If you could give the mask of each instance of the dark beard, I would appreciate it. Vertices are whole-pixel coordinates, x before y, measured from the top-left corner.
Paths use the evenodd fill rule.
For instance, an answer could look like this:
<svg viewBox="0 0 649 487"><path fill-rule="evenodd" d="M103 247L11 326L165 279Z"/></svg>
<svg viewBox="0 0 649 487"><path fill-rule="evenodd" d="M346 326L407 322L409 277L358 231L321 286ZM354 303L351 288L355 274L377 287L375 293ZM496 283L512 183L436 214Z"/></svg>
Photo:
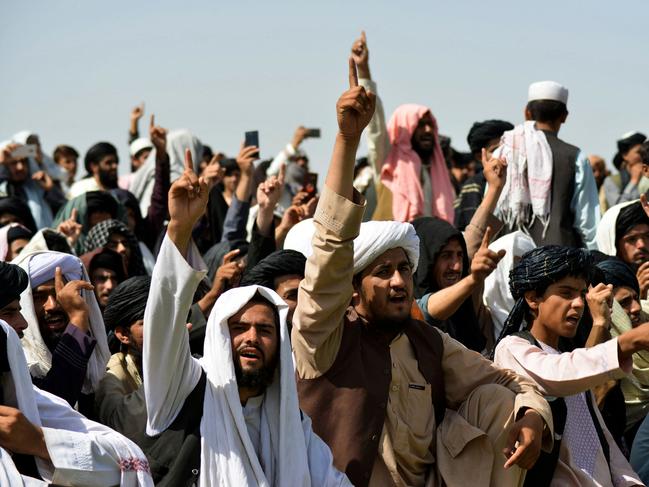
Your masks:
<svg viewBox="0 0 649 487"><path fill-rule="evenodd" d="M394 320L374 319L370 324L371 327L382 332L389 334L398 334L402 332L405 328L408 320L404 320L398 321Z"/></svg>
<svg viewBox="0 0 649 487"><path fill-rule="evenodd" d="M118 179L116 175L110 171L103 171L99 170L99 180L102 186L106 188L111 189L117 188L117 181Z"/></svg>
<svg viewBox="0 0 649 487"><path fill-rule="evenodd" d="M263 391L272 384L276 367L276 361L257 370L244 372L241 366L238 356L234 358L234 368L238 387L247 389Z"/></svg>

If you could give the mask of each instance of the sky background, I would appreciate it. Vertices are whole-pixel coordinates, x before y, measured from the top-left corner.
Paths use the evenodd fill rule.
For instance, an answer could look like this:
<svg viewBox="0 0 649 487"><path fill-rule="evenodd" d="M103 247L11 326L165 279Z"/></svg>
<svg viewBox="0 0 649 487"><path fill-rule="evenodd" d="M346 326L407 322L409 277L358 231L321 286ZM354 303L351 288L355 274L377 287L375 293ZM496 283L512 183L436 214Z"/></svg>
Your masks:
<svg viewBox="0 0 649 487"><path fill-rule="evenodd" d="M304 146L316 171L326 170L336 130L335 101L347 87L347 59L352 42L364 28L367 34L371 69L388 116L398 105L411 102L429 105L437 119L442 133L451 137L454 148L467 150L466 135L473 121L495 118L521 123L529 83L552 78L570 88L569 117L560 135L565 140L611 160L617 140L624 132L637 130L649 133L647 110L649 106L649 31L647 27L648 1L471 1L325 1L317 2L121 1L9 1L0 3L0 60L0 141L25 128L39 133L46 153L60 143L71 144L83 154L93 143L107 139L119 148L122 172L128 165L127 136L130 109L144 100L146 113L140 131L146 131L150 112L165 128L187 128L214 149L235 156L245 130L259 130L262 157L270 157L289 142L297 125L322 128L322 139L307 139Z"/></svg>

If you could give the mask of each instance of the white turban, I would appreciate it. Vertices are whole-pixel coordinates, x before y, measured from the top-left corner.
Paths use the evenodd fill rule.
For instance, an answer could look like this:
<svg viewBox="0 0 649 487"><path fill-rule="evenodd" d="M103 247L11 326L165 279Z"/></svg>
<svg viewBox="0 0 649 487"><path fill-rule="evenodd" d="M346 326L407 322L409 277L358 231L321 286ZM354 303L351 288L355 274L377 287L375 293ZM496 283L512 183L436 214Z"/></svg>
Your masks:
<svg viewBox="0 0 649 487"><path fill-rule="evenodd" d="M364 269L383 253L393 248L403 248L410 262L413 266L413 273L417 270L419 258L419 239L412 224L393 221L369 221L361 224L359 235L354 240L354 275ZM308 259L313 253L312 241L315 230L312 218L300 222L289 230L285 240L284 249L295 250L302 253Z"/></svg>
<svg viewBox="0 0 649 487"><path fill-rule="evenodd" d="M79 258L69 254L51 251L28 254L23 251L12 263L18 265L26 271L29 277L30 283L21 295L20 300L23 315L28 324L22 340L23 346L31 374L36 377L44 377L49 371L52 365L52 355L41 334L33 300L32 289L54 278L55 267L60 266L64 277L67 281L81 279L90 282L89 277ZM82 388L83 394L88 394L94 391L105 374L106 365L110 357L107 341L107 337L101 312L93 290L84 290L80 293L89 307L89 333L96 340L96 344L88 362L85 382Z"/></svg>
<svg viewBox="0 0 649 487"><path fill-rule="evenodd" d="M369 221L361 224L360 232L354 241L354 275L364 269L383 253L394 248L402 248L413 266L413 273L417 270L419 258L419 239L412 224L393 221Z"/></svg>

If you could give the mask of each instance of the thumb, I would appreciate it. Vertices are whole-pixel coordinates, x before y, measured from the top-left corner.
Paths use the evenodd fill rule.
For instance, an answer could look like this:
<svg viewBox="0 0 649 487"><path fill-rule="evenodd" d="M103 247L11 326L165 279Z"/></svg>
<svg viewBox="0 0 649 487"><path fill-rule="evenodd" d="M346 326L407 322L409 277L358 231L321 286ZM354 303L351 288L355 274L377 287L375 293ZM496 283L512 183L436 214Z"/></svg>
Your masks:
<svg viewBox="0 0 649 487"><path fill-rule="evenodd" d="M507 435L506 443L502 451L504 455L508 458L510 457L514 449L516 442L518 438L520 427L518 423L514 423L510 429Z"/></svg>
<svg viewBox="0 0 649 487"><path fill-rule="evenodd" d="M506 250L504 249L502 249L497 252L497 259L498 263L506 254Z"/></svg>

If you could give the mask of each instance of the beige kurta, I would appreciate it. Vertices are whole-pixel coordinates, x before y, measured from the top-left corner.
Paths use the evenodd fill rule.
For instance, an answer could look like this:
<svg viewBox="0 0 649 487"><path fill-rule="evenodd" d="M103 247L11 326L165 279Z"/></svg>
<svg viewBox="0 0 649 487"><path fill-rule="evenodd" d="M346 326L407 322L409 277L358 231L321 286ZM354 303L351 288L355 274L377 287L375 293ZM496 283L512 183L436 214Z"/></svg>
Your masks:
<svg viewBox="0 0 649 487"><path fill-rule="evenodd" d="M442 333L444 352L442 360L447 407L445 418L439 428L435 423L430 387L418 369L411 344L404 335L397 336L391 344L392 373L386 417L379 444L379 452L372 474L370 485L438 485L440 475L448 485L499 486L520 485L524 473L516 467L505 471L502 467L505 461L500 451L504 444L507 425L523 407L538 410L552 430L551 412L546 402L530 382L511 372L497 368L489 361ZM364 207L337 195L325 186L316 212L313 255L307 260L305 278L301 284L293 322L292 341L297 371L302 379L318 378L329 369L335 360L341 341L345 313L352 297L353 252L352 243L359 230ZM550 448L551 437L548 433L545 448Z"/></svg>

